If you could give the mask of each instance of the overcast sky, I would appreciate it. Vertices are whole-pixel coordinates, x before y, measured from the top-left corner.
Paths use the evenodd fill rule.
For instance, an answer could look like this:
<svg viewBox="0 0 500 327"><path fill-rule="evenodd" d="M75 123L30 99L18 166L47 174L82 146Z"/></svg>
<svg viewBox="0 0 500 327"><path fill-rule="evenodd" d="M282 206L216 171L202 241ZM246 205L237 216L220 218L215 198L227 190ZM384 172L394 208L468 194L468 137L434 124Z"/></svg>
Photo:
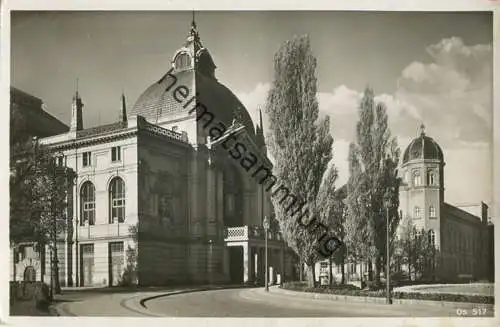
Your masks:
<svg viewBox="0 0 500 327"><path fill-rule="evenodd" d="M331 117L331 131L334 138L334 161L340 172L339 185L347 180L347 146L353 140L357 114L356 108L361 93L367 84L373 88L378 100L387 104L391 131L398 137L401 152L418 133L421 121L426 125L426 132L443 147L445 159L445 201L457 204L492 200L491 143L492 115L492 17L490 13L346 12L196 12L196 20L203 45L209 49L217 66L216 77L234 92L246 106L253 118L257 117L257 107L263 104L273 75L273 56L281 43L297 34L310 34L314 54L318 60L318 95L321 113ZM172 56L183 43L189 30L192 12L12 12L11 45L12 85L43 99L48 111L64 122L69 124L71 101L77 76L84 104L84 126L89 127L118 120L120 93L124 91L130 107L146 88L157 80L169 69Z"/></svg>

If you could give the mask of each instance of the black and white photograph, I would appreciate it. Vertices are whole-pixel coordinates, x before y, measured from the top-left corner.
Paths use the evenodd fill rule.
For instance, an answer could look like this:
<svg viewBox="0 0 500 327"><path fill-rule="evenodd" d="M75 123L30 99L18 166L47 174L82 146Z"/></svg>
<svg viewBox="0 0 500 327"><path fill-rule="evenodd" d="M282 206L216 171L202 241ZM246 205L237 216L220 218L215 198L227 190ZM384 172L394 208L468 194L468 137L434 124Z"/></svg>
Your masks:
<svg viewBox="0 0 500 327"><path fill-rule="evenodd" d="M494 232L499 213L494 198L493 104L494 10L472 11L193 10L119 11L105 10L10 10L10 79L4 87L9 89L9 189L8 249L4 261L9 280L9 304L3 320L19 317L140 317L231 317L235 318L388 317L494 318L495 267Z"/></svg>

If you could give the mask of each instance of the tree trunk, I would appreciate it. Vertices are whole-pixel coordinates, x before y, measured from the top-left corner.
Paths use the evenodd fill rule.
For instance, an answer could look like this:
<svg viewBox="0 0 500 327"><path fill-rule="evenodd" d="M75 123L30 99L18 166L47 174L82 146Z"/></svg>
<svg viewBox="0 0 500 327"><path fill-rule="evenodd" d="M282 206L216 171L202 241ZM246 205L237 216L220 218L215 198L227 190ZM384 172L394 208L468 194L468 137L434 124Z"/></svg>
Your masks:
<svg viewBox="0 0 500 327"><path fill-rule="evenodd" d="M304 273L303 264L302 260L300 260L299 267L299 279L301 282L304 281Z"/></svg>
<svg viewBox="0 0 500 327"><path fill-rule="evenodd" d="M328 264L329 270L329 285L331 286L333 284L333 280L332 265L332 261L331 256L328 260L329 262L329 266Z"/></svg>
<svg viewBox="0 0 500 327"><path fill-rule="evenodd" d="M346 257L342 256L341 261L341 284L344 285L345 283L345 258Z"/></svg>
<svg viewBox="0 0 500 327"><path fill-rule="evenodd" d="M53 266L51 270L53 271L52 276L53 274L53 278L54 288L55 294L60 294L61 292L60 282L59 280L58 257L57 244L54 244L53 257Z"/></svg>
<svg viewBox="0 0 500 327"><path fill-rule="evenodd" d="M315 285L315 265L313 264L311 265L307 265L307 276L308 286L310 287L314 287Z"/></svg>
<svg viewBox="0 0 500 327"><path fill-rule="evenodd" d="M370 258L368 261L368 281L373 281L373 268L372 261Z"/></svg>
<svg viewBox="0 0 500 327"><path fill-rule="evenodd" d="M377 285L380 284L380 275L382 263L380 255L375 258L375 278L374 280Z"/></svg>

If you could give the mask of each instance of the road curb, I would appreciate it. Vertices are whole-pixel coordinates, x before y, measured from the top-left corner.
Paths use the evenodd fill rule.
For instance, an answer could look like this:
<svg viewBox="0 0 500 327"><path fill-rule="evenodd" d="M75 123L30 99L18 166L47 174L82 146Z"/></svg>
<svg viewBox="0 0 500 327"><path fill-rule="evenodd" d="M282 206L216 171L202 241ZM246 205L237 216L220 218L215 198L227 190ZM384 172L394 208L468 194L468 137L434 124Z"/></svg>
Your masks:
<svg viewBox="0 0 500 327"><path fill-rule="evenodd" d="M170 293L158 294L153 296L149 296L140 300L139 303L143 308L147 309L145 302L152 300L157 298L170 296L190 293L207 291L214 290L232 289L239 288L256 288L242 285L230 285L232 286L210 287L200 288L188 290L175 291Z"/></svg>
<svg viewBox="0 0 500 327"><path fill-rule="evenodd" d="M383 297L374 297L352 296L332 294L327 294L306 292L286 290L275 286L268 289L274 293L294 297L308 298L314 300L326 300L350 302L357 302L374 303L385 304L387 300ZM455 307L458 305L467 305L479 307L480 306L495 306L492 304L485 304L462 302L428 301L430 300L401 299L392 299L393 304L420 305L425 305L447 307Z"/></svg>

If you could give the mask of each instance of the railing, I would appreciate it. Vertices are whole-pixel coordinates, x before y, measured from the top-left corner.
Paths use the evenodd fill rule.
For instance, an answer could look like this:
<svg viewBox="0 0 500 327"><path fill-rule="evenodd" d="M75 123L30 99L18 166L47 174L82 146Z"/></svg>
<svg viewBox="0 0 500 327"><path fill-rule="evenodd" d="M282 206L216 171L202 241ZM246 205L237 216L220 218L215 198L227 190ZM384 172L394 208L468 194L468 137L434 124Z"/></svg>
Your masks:
<svg viewBox="0 0 500 327"><path fill-rule="evenodd" d="M225 237L225 241L245 241L251 239L260 239L265 240L265 229L261 226L239 226L237 227L226 227ZM283 239L281 233L275 231L269 230L268 233L268 239L271 240L282 241Z"/></svg>
<svg viewBox="0 0 500 327"><path fill-rule="evenodd" d="M121 223L116 223L112 224L104 224L96 225L78 226L78 239L81 240L97 239L102 238L123 237L129 235L129 224Z"/></svg>
<svg viewBox="0 0 500 327"><path fill-rule="evenodd" d="M182 133L176 132L172 130L166 129L150 123L141 117L142 118L138 118L138 122L137 123L139 128L142 128L150 132L151 132L169 137L175 139L179 141L186 142L187 140L187 135L186 133Z"/></svg>

